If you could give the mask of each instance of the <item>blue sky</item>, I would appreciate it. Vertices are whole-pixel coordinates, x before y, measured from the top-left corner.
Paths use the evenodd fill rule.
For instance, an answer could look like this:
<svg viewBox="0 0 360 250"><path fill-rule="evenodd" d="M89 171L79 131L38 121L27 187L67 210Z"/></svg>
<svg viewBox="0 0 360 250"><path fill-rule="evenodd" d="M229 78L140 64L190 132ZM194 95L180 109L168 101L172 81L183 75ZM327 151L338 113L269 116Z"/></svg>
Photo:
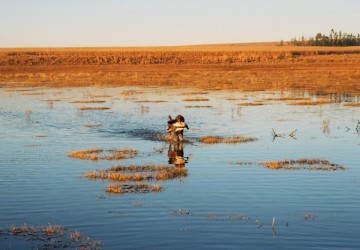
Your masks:
<svg viewBox="0 0 360 250"><path fill-rule="evenodd" d="M246 1L224 0L99 0L0 0L0 47L39 47L110 46L136 46L177 45L224 43L255 42L289 40L294 37L304 36L312 36L319 32L329 33L332 28L355 34L360 33L360 0L299 0L295 1L287 0L250 0Z"/></svg>

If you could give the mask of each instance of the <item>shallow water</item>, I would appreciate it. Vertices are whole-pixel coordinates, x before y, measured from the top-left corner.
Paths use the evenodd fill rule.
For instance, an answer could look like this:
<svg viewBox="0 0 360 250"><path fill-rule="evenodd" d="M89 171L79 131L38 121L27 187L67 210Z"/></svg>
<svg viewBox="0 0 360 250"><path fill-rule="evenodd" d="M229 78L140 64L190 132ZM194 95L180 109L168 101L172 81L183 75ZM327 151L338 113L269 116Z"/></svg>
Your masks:
<svg viewBox="0 0 360 250"><path fill-rule="evenodd" d="M265 100L279 98L290 93L271 92L246 93L223 91L208 91L208 94L184 95L197 90L183 90L155 88L80 88L58 89L4 89L0 90L0 228L15 224L40 225L57 224L80 232L102 242L102 249L137 249L141 248L172 249L196 248L217 249L231 248L242 249L359 249L360 217L359 213L360 163L359 155L360 137L355 129L360 118L360 108L346 107L339 102L324 105L306 106L290 106L287 101ZM165 189L158 193L110 195L104 191L109 181L92 181L82 177L83 172L107 168L117 164L168 164L168 143L159 139L166 129L166 122L168 115L182 114L193 131L185 131L184 156L189 157L186 167L188 171L188 177L159 183ZM345 171L274 170L263 168L255 163L300 158L321 158L347 167ZM97 147L106 148L134 148L140 152L136 158L114 161L93 161L73 159L66 156L69 151ZM202 144L197 141L199 137L208 135L229 136L248 136L258 138L255 142L235 144ZM32 244L15 237L4 237L0 236L0 249L32 248ZM80 110L80 106L108 106L108 110ZM237 103L264 101L264 106L238 106ZM187 102L182 99L195 97L209 98L208 102ZM93 104L72 103L92 98L106 102ZM315 97L306 93L291 93L299 97ZM272 129L285 137L272 138ZM353 97L341 96L342 101L354 101ZM187 107L197 105L213 106L211 108ZM287 136L296 129L296 139ZM248 165L238 165L234 162L253 162ZM129 94L128 90L138 90ZM272 228L273 217L276 223Z"/></svg>

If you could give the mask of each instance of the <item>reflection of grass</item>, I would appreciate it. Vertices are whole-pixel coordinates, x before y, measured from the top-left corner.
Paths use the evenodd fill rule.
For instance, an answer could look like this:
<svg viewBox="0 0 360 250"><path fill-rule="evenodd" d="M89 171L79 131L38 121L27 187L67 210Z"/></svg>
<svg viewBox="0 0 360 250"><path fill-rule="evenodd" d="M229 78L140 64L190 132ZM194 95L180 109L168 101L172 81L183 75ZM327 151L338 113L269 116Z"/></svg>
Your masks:
<svg viewBox="0 0 360 250"><path fill-rule="evenodd" d="M104 106L93 107L83 106L79 108L79 109L83 111L84 110L107 110L111 108Z"/></svg>
<svg viewBox="0 0 360 250"><path fill-rule="evenodd" d="M254 141L256 140L256 138L250 137L234 136L236 137L228 137L210 136L204 136L206 137L201 137L199 138L199 142L207 144L228 143L226 144L230 144L243 143Z"/></svg>
<svg viewBox="0 0 360 250"><path fill-rule="evenodd" d="M78 150L69 152L68 155L70 157L79 159L84 160L94 160L92 161L101 160L119 160L124 159L131 158L135 157L138 153L138 151L134 149L111 149L105 150L101 148L88 148L90 149Z"/></svg>
<svg viewBox="0 0 360 250"><path fill-rule="evenodd" d="M196 102L205 101L209 101L209 99L207 98L186 98L182 100L188 102L193 102L191 101Z"/></svg>

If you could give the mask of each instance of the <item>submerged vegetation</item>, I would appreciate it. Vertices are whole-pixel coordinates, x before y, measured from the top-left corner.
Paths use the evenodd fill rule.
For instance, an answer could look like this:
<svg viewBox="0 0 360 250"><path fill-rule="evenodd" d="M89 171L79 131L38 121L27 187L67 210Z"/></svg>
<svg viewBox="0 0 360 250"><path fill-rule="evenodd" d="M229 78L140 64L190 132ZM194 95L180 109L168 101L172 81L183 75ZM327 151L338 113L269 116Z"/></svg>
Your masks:
<svg viewBox="0 0 360 250"><path fill-rule="evenodd" d="M252 162L238 162L235 164L240 165L258 165L269 169L280 170L302 170L325 171L329 171L346 170L346 167L335 163L333 163L327 160L315 158L299 158L301 159L291 160L272 161L258 162L260 163Z"/></svg>
<svg viewBox="0 0 360 250"><path fill-rule="evenodd" d="M12 225L4 228L0 228L0 242L2 237L6 239L13 237L17 239L26 242L28 246L32 249L53 249L57 248L68 249L92 249L96 250L101 248L101 242L93 239L85 235L83 235L78 231L73 231L66 228L58 225L36 226L24 224L21 226Z"/></svg>

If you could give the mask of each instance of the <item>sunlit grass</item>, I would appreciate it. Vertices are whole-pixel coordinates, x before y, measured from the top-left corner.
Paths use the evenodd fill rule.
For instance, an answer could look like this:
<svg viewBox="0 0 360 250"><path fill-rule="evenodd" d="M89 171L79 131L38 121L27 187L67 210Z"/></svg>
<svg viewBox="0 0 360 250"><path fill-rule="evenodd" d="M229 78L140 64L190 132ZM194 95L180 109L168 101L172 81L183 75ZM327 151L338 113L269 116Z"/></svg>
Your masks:
<svg viewBox="0 0 360 250"><path fill-rule="evenodd" d="M272 161L268 161L259 163L259 165L270 169L280 170L278 169L287 170L297 170L304 169L308 170L325 171L330 171L343 170L347 169L343 166L338 164L332 163L330 161L321 159L316 159L318 158L313 159L299 158L301 159L293 160Z"/></svg>
<svg viewBox="0 0 360 250"><path fill-rule="evenodd" d="M101 148L88 148L90 149L78 150L72 151L68 153L68 157L75 158L83 160L91 160L95 161L98 160L120 160L135 157L138 153L138 151L134 149L126 149L128 148L120 149L109 149L105 150Z"/></svg>
<svg viewBox="0 0 360 250"><path fill-rule="evenodd" d="M288 103L288 105L299 106L310 106L319 105L330 104L331 102L330 100L326 99L318 99L314 101L310 100L305 100L292 102Z"/></svg>
<svg viewBox="0 0 360 250"><path fill-rule="evenodd" d="M360 107L360 103L344 103L343 106L352 107Z"/></svg>

